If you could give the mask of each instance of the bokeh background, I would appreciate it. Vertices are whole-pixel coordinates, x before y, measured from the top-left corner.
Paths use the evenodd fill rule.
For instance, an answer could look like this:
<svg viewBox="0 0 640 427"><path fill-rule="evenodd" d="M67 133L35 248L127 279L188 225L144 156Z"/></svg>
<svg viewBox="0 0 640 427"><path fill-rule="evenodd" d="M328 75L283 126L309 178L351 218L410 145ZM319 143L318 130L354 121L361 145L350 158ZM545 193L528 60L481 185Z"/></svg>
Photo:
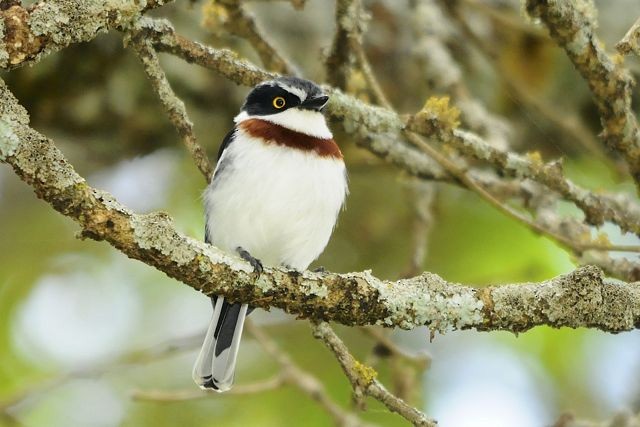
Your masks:
<svg viewBox="0 0 640 427"><path fill-rule="evenodd" d="M211 312L208 299L145 265L128 259L106 244L76 239L77 226L42 202L4 165L0 165L0 414L0 425L51 426L331 426L330 416L292 386L250 396L213 395L208 399L167 404L131 400L132 389L183 390L193 388L190 370ZM550 426L565 410L591 420L610 419L617 411L640 411L640 332L612 335L588 330L556 330L540 327L518 336L508 333L452 332L429 341L429 330L395 331L390 336L407 351L430 353L432 366L424 370L397 366L371 352L375 342L356 329L337 328L356 356L374 365L391 390L413 384L407 398L445 426ZM91 185L107 190L136 212L167 211L180 231L201 239L203 232L201 193L205 184L170 124L135 55L123 47L121 34L110 33L50 56L34 66L0 74L31 114L33 127L52 138ZM575 119L594 142L600 127L587 87L558 48L522 14L519 1L468 1L462 1L466 21L495 51L490 56L444 20L439 31L451 56L457 61L471 96L481 102L506 127L511 147L520 151L539 151L546 160L564 156L568 176L585 187L634 193L633 187L614 165L561 127L543 110L532 108L522 93ZM451 280L482 286L515 281L539 281L574 269L568 253L494 210L472 193L447 184L433 184L426 191L433 193L423 268ZM370 269L380 278L397 279L409 270L416 239L415 182L359 147L334 124L335 134L349 165L351 194L332 241L317 264L337 273ZM419 1L371 0L364 3L371 17L365 37L366 51L389 99L402 112L417 111L430 95L444 95L438 73L421 61L413 21L421 12ZM264 34L308 77L323 82L323 59L335 29L333 1L309 0L301 11L282 1L247 3ZM199 140L213 158L247 91L206 70L165 55L161 61L177 94L185 101ZM350 406L350 385L325 347L313 339L307 324L277 311L252 315L296 362L322 380L331 396L346 407ZM229 47L258 64L258 58L245 41L224 34L210 19L202 25L207 2L181 1L153 13L170 19L181 34L217 47ZM600 35L609 48L620 39L640 13L638 0L598 1ZM279 368L247 334L241 348L236 384L244 384L270 377ZM363 419L386 425L404 425L404 421L372 401ZM605 227L616 243L637 244L634 238ZM176 351L160 356L153 352L167 342L177 344ZM640 69L637 59L626 62L638 80Z"/></svg>

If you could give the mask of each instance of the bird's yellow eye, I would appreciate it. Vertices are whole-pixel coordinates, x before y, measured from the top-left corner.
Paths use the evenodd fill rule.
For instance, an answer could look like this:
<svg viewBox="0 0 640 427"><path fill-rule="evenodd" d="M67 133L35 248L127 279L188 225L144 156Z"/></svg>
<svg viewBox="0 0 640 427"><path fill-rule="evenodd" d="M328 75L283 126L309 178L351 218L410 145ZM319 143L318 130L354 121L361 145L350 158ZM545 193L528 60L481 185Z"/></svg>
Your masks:
<svg viewBox="0 0 640 427"><path fill-rule="evenodd" d="M286 103L284 98L280 96L273 98L273 105L276 109L280 109L284 107Z"/></svg>

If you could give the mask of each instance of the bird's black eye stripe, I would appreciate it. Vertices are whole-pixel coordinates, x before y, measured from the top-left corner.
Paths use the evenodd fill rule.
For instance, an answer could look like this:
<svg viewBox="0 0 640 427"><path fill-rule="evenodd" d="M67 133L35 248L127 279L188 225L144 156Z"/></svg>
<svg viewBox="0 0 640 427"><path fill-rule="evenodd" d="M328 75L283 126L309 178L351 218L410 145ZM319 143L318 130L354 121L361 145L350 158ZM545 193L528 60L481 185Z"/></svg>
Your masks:
<svg viewBox="0 0 640 427"><path fill-rule="evenodd" d="M252 115L266 115L278 113L301 104L299 97L289 92L278 86L272 85L257 86L247 97L243 110Z"/></svg>

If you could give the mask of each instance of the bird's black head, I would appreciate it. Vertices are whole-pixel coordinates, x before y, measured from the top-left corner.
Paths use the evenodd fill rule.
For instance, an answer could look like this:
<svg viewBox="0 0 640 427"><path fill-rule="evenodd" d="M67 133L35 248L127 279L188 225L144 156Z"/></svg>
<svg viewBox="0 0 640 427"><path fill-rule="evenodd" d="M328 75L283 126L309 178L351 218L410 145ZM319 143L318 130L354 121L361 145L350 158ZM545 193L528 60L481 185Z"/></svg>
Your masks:
<svg viewBox="0 0 640 427"><path fill-rule="evenodd" d="M248 95L244 104L241 110L252 116L263 116L277 114L292 108L315 111L321 111L328 101L328 96L324 94L319 86L310 81L295 77L282 77L261 83L255 87Z"/></svg>

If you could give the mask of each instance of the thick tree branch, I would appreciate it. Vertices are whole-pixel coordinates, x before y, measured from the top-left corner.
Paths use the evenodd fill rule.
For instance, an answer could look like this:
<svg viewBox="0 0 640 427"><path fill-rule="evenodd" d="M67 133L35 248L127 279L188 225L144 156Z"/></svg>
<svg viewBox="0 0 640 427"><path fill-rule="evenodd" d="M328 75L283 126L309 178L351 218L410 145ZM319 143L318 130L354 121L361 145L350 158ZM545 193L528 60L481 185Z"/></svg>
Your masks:
<svg viewBox="0 0 640 427"><path fill-rule="evenodd" d="M147 263L203 292L221 294L233 300L247 302L262 308L279 307L291 313L320 320L333 320L346 324L382 324L407 328L425 324L442 331L455 328L502 329L520 331L542 324L573 327L590 326L608 331L633 330L640 317L640 298L637 283L619 284L604 280L600 271L592 267L581 268L568 275L537 284L492 287L479 290L448 282L430 273L394 283L381 281L367 272L346 274L295 273L270 268L259 278L255 277L246 263L177 232L166 214L137 215L129 211L107 194L91 188L75 172L52 142L29 127L26 113L3 83L0 87L0 160L9 163L23 180L33 186L37 194L60 212L76 220L82 228L84 236L107 241L130 257ZM153 37L154 43L187 59L217 70L236 82L251 85L272 76L247 63L239 61L229 52L215 50L180 38L163 23L154 21L144 27ZM396 131L404 127L404 121L392 111L363 104L335 90L330 112L348 129L360 127L379 132ZM519 170L534 167L518 157ZM415 158L427 158L419 153Z"/></svg>
<svg viewBox="0 0 640 427"><path fill-rule="evenodd" d="M521 331L540 324L577 327L590 326L609 331L632 330L640 319L640 288L638 284L622 284L604 280L600 271L592 267L581 268L568 275L537 284L492 287L479 290L447 282L438 276L428 273L396 283L381 281L367 272L344 274L293 273L277 269L268 269L257 279L247 264L216 249L176 232L165 214L134 215L108 195L91 188L75 172L51 142L25 125L26 117L23 113L14 121L8 117L9 108L3 108L0 152L4 161L12 165L18 175L33 186L39 196L52 204L55 209L77 221L82 227L85 236L107 241L130 257L145 262L207 294L213 293L264 308L275 306L303 317L360 325L376 323L407 328L425 324L442 331L455 328L502 329ZM6 87L2 86L2 99L10 99Z"/></svg>
<svg viewBox="0 0 640 427"><path fill-rule="evenodd" d="M126 27L143 12L170 2L172 0L127 0L102 2L81 0L45 0L26 8L16 4L6 10L0 10L0 68L12 69L25 64L33 64L49 54L75 43L90 41L100 33L116 28Z"/></svg>
<svg viewBox="0 0 640 427"><path fill-rule="evenodd" d="M536 284L514 285L476 289L449 282L431 273L396 282L381 281L368 272L341 274L298 273L277 269L268 269L257 279L249 265L210 246L181 234L174 229L168 216L161 213L142 215L132 213L106 193L93 189L78 175L51 141L29 127L27 114L2 82L0 88L0 160L11 165L19 177L34 188L38 196L52 205L56 210L78 222L85 237L107 241L128 256L142 261L207 294L223 295L231 300L246 302L261 308L279 307L290 313L319 320L332 320L349 325L381 324L406 328L427 324L439 331L473 328L484 330L502 329L520 331L539 325L580 327L589 326L608 331L631 330L640 322L640 289L638 283L624 284L605 280L600 270L593 267L583 267L567 275Z"/></svg>

